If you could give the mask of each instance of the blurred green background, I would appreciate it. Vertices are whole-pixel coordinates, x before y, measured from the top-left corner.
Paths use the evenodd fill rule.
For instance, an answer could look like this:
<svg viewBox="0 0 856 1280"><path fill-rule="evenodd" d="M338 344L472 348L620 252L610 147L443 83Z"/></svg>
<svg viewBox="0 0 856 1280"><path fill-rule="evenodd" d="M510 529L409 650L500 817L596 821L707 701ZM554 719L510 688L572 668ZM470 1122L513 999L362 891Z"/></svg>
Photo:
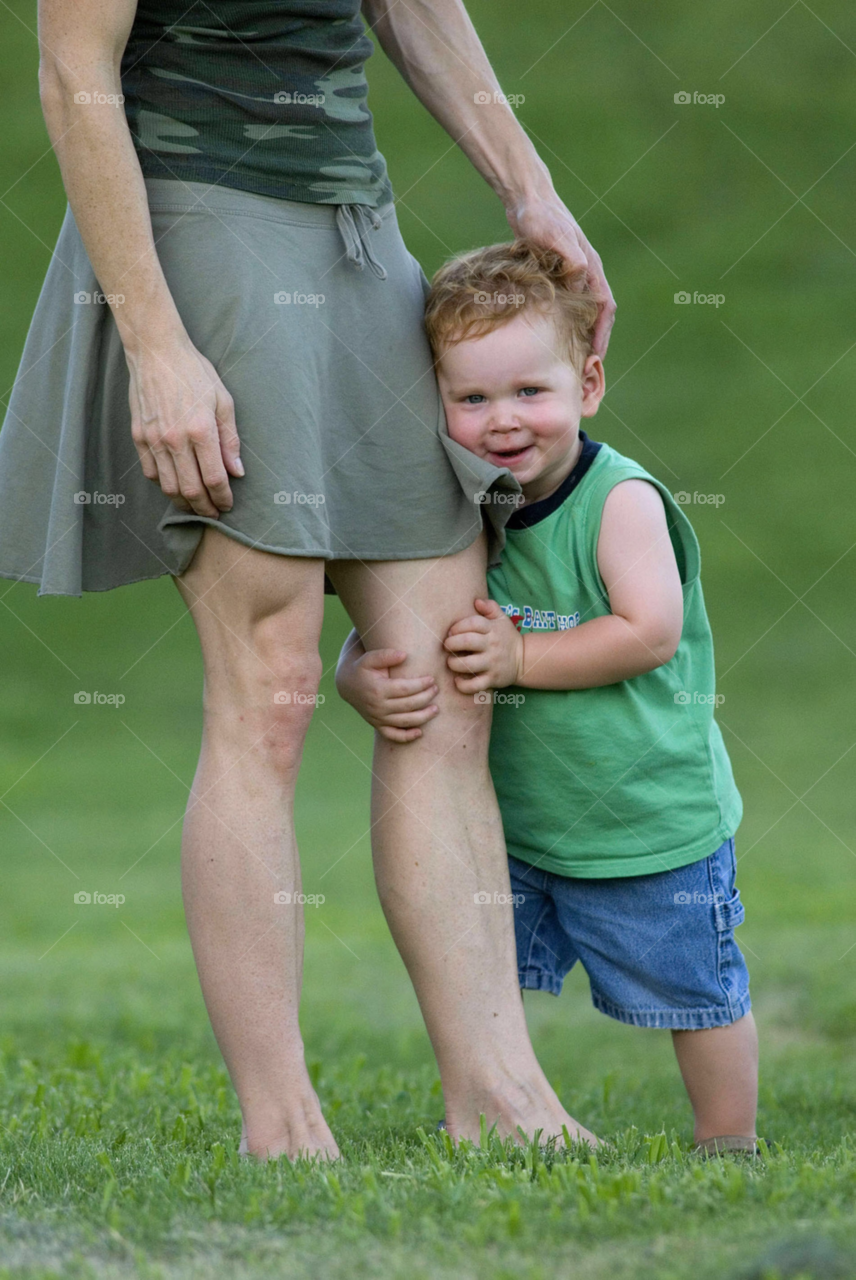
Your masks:
<svg viewBox="0 0 856 1280"><path fill-rule="evenodd" d="M636 458L678 492L721 497L687 506L702 545L704 586L716 644L723 729L746 806L738 840L739 882L748 914L738 936L747 953L762 1042L764 1085L761 1131L804 1105L803 1124L834 1139L851 1127L856 1016L856 639L853 625L856 348L853 196L856 167L856 14L846 4L743 5L569 6L556 0L473 0L469 7L506 92L526 95L517 111L603 263L620 308L606 363L608 394L590 433ZM200 739L201 668L195 633L168 578L81 599L36 598L35 586L1 582L0 776L2 1034L7 1051L50 1059L71 1036L135 1049L145 1060L174 1052L185 1059L219 1062L198 991L179 893L180 821ZM303 1025L310 1058L326 1064L362 1052L369 1066L431 1071L431 1056L414 998L376 902L367 840L370 732L334 694L331 669L348 624L337 600L329 600L323 640L326 700L311 728L297 801L306 891L325 893L325 907L308 913ZM7 395L66 204L38 105L35 5L14 0L0 8L4 142L0 170L4 303L0 311L0 376ZM509 236L500 204L379 54L368 68L378 139L390 167L405 241L429 274L449 253ZM667 1035L622 1027L591 1011L584 974L577 972L558 1001L536 996L526 1001L536 1048L570 1106L612 1080L608 1128L635 1123L692 1129ZM122 908L74 906L78 888L126 894ZM123 708L73 705L80 688L125 693ZM801 1082L823 1076L825 1096L847 1097L841 1108L811 1107ZM677 292L725 295L720 306L674 303ZM674 102L678 92L725 95L721 105ZM426 1122L439 1113L439 1099L426 1094L416 1109Z"/></svg>

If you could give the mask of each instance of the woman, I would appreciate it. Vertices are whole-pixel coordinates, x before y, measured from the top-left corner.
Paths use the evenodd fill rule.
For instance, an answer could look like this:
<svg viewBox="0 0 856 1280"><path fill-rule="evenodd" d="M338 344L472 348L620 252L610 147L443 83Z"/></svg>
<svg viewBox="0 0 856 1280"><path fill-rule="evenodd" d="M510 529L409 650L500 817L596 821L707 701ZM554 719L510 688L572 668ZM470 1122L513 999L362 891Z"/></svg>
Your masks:
<svg viewBox="0 0 856 1280"><path fill-rule="evenodd" d="M503 474L469 472L447 440L422 328L424 277L399 238L384 161L375 147L362 67L371 50L354 0L109 0L40 0L40 97L70 204L36 311L0 443L0 573L40 584L40 593L77 593L170 573L197 624L205 671L203 743L183 830L182 879L187 918L206 1006L242 1107L244 1151L260 1156L339 1154L306 1072L298 1020L303 937L300 890L291 801L320 671L319 645L325 569L361 634L375 647L407 651L406 671L433 671L444 711L415 744L377 742L372 849L381 902L415 987L439 1063L451 1136L477 1137L480 1112L503 1133L578 1131L533 1058L517 988L510 910L483 908L475 897L509 893L501 828L486 765L489 711L458 694L445 670L439 638L484 587L485 555L479 508L467 494ZM514 230L555 246L606 289L598 259L557 197L548 174L506 105L460 0L405 5L369 0L364 12L399 70L501 197ZM599 345L604 351L614 308L610 299L600 320Z"/></svg>

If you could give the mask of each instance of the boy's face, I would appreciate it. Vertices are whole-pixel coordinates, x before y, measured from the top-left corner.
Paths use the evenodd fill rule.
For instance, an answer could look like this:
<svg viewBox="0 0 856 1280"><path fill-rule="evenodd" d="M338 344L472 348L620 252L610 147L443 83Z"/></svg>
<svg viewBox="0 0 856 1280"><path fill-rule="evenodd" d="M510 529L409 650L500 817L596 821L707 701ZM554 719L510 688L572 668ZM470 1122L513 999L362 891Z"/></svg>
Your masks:
<svg viewBox="0 0 856 1280"><path fill-rule="evenodd" d="M521 485L528 503L551 494L571 471L580 453L579 422L595 414L605 390L603 367L599 356L589 356L580 374L560 350L558 335L549 317L528 308L508 323L481 337L463 341L445 349L438 363L437 375L450 435L455 441L495 465L509 468Z"/></svg>

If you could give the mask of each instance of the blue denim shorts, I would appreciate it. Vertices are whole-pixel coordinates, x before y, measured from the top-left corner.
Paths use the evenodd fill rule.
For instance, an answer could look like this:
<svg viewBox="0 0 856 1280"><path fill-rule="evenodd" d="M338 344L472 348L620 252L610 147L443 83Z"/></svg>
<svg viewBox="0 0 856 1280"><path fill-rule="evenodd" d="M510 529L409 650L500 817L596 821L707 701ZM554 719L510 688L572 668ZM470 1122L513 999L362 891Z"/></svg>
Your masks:
<svg viewBox="0 0 856 1280"><path fill-rule="evenodd" d="M750 1011L749 980L745 961L734 939L734 930L745 918L736 884L733 837L710 856L672 871L633 877L593 879L563 877L509 856L520 987L560 994L565 976L579 959L588 974L594 1006L612 1018L638 1026L690 1031L731 1024Z"/></svg>

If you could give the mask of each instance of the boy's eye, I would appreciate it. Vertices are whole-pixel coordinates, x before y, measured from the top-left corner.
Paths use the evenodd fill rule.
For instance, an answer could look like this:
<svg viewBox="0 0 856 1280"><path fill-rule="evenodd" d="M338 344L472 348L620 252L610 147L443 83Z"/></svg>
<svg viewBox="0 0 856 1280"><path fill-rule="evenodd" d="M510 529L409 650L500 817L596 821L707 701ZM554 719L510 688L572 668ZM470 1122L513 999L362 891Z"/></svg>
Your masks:
<svg viewBox="0 0 856 1280"><path fill-rule="evenodd" d="M526 387L522 388L520 394L526 396L530 396L538 394L540 388L536 387Z"/></svg>
<svg viewBox="0 0 856 1280"><path fill-rule="evenodd" d="M474 393L464 398L464 402L473 404L486 402L486 397L478 393Z"/></svg>

